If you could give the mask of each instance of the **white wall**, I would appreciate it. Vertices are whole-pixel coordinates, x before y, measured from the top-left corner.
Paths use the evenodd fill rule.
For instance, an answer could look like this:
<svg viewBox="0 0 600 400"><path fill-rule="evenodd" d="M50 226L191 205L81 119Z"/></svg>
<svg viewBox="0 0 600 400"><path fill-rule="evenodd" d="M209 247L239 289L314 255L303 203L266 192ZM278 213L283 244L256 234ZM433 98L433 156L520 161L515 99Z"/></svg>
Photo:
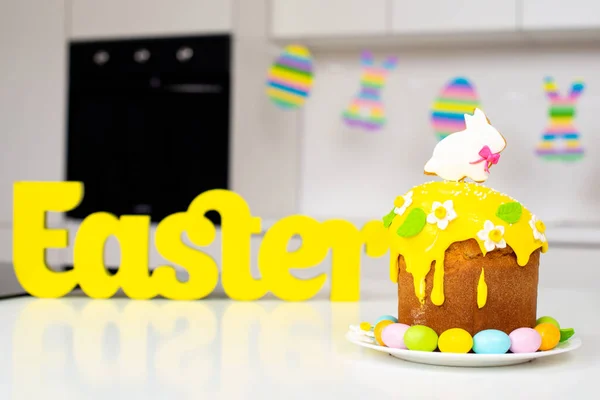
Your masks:
<svg viewBox="0 0 600 400"><path fill-rule="evenodd" d="M69 37L77 39L89 39L123 37L140 37L174 35L186 35L204 33L226 33L231 31L232 25L232 10L233 0L84 0L67 0L68 4L67 11L69 22Z"/></svg>
<svg viewBox="0 0 600 400"><path fill-rule="evenodd" d="M64 0L2 0L0 4L0 199L0 261L12 261L12 185L15 180L61 180L63 176L64 161L64 138L66 67ZM55 225L60 218L54 214L49 220ZM56 253L50 259L56 261Z"/></svg>
<svg viewBox="0 0 600 400"><path fill-rule="evenodd" d="M265 94L266 88L265 84L268 69L278 54L278 48L269 42L269 0L255 0L251 1L237 0L234 15L233 125L233 157L232 188L247 200L254 214L268 219L279 218L297 212L298 208L297 199L299 163L299 143L300 115L297 111L283 112L270 102Z"/></svg>
<svg viewBox="0 0 600 400"><path fill-rule="evenodd" d="M469 76L476 88L488 117L507 139L508 145L486 184L515 197L549 223L565 222L600 225L600 137L598 133L597 110L600 99L600 75L596 72L600 61L599 47L555 46L537 47L522 45L518 47L440 47L418 50L390 48L376 52L378 59L390 54L399 56L398 66L389 75L383 94L388 123L384 129L375 133L353 130L343 124L341 114L359 87L360 72L359 51L320 51L315 54L315 85L305 109L302 134L301 211L310 215L335 216L370 219L379 218L387 212L395 196L409 190L413 186L432 179L423 175L423 167L437 143L429 120L432 103L448 80L455 76ZM547 74L555 77L563 94L567 93L573 79L584 77L586 88L578 103L575 124L580 129L583 146L587 154L582 162L571 164L544 162L532 153L548 123L548 101L542 89L543 79Z"/></svg>

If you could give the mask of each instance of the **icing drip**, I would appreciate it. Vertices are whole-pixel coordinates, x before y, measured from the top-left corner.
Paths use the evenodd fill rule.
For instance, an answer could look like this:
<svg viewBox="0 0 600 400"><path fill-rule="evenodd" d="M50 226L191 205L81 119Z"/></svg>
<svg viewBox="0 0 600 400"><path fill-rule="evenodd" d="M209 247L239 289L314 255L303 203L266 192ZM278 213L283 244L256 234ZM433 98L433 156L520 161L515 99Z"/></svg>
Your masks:
<svg viewBox="0 0 600 400"><path fill-rule="evenodd" d="M399 253L391 249L390 252L390 279L392 282L397 283L398 281L399 270L398 263Z"/></svg>
<svg viewBox="0 0 600 400"><path fill-rule="evenodd" d="M443 283L444 277L444 273L443 260L436 260L434 272L434 280L433 289L431 295L431 300L433 304L439 306L443 304L445 299L444 294L444 287Z"/></svg>
<svg viewBox="0 0 600 400"><path fill-rule="evenodd" d="M412 189L412 203L403 215L396 215L388 229L392 257L390 275L393 282L397 282L398 272L398 254L402 254L406 263L407 271L413 275L415 294L421 303L425 303L426 293L426 278L435 260L435 267L433 287L430 297L433 304L440 306L444 303L444 258L446 250L452 243L473 239L477 240L484 257L487 253L484 242L477 236L484 227L484 223L489 220L496 226L504 226L503 239L513 249L517 257L517 262L521 267L528 263L530 255L537 249L541 248L542 252L546 252L548 247L547 242L543 242L535 238L529 222L533 215L523 206L521 215L515 223L509 224L496 215L499 206L516 201L510 197L486 187L474 183L447 181L441 181L422 184ZM456 216L443 231L434 224L427 223L419 233L409 237L404 237L397 234L398 229L406 220L412 209L420 208L427 214L432 212L433 201L443 203L448 200L453 200Z"/></svg>
<svg viewBox="0 0 600 400"><path fill-rule="evenodd" d="M487 301L488 288L486 283L485 280L484 273L484 269L482 268L477 288L477 304L479 309L483 308L485 305Z"/></svg>

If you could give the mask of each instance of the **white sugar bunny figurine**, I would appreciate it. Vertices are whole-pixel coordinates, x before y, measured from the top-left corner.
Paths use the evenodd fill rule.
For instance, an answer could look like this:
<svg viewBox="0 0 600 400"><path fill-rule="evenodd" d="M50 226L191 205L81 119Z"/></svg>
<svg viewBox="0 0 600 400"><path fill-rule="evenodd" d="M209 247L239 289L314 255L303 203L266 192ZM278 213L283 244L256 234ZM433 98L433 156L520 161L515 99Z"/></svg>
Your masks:
<svg viewBox="0 0 600 400"><path fill-rule="evenodd" d="M501 153L507 145L504 138L491 124L481 109L475 109L473 116L464 114L466 129L449 135L437 144L430 159L424 167L425 175L436 175L446 180L461 181L467 177L478 183L486 181L489 176L489 168L498 162Z"/></svg>

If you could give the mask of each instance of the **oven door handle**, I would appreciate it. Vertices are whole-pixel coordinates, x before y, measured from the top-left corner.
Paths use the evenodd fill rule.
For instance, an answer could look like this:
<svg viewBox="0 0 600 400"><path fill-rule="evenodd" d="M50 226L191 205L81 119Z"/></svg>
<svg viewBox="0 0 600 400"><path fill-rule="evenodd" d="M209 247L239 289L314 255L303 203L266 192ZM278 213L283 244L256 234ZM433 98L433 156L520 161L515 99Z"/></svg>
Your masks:
<svg viewBox="0 0 600 400"><path fill-rule="evenodd" d="M223 92L223 86L216 84L168 84L161 87L164 91L179 93L194 93L213 94L217 94Z"/></svg>

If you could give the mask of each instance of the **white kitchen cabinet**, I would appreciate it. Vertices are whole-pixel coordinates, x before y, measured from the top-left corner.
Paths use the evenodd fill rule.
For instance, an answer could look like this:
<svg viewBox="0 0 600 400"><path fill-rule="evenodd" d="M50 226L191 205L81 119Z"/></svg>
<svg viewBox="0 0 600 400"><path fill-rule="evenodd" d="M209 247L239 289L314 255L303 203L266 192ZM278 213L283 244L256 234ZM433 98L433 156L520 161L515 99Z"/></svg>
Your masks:
<svg viewBox="0 0 600 400"><path fill-rule="evenodd" d="M565 29L577 30L593 28L600 28L600 2L597 0L522 0L522 29L527 30L560 30Z"/></svg>
<svg viewBox="0 0 600 400"><path fill-rule="evenodd" d="M70 29L69 36L73 39L81 39L130 36L152 36L221 33L230 33L232 29L232 8L234 0L68 0L70 5L69 9L70 17Z"/></svg>
<svg viewBox="0 0 600 400"><path fill-rule="evenodd" d="M66 59L64 0L1 0L0 5L0 189L0 227L3 231L1 250L6 251L6 240L12 230L12 203L13 183L19 180L54 181L63 179L65 124ZM3 259L8 256L2 254Z"/></svg>
<svg viewBox="0 0 600 400"><path fill-rule="evenodd" d="M272 0L271 7L271 28L273 37L282 39L290 37L337 36L382 35L388 33L387 16L390 0L281 0Z"/></svg>
<svg viewBox="0 0 600 400"><path fill-rule="evenodd" d="M517 4L517 0L459 0L455 1L443 0L392 0L392 32L398 34L409 33L413 34L424 33L444 33L448 34L466 32L495 32L516 31L517 25Z"/></svg>

